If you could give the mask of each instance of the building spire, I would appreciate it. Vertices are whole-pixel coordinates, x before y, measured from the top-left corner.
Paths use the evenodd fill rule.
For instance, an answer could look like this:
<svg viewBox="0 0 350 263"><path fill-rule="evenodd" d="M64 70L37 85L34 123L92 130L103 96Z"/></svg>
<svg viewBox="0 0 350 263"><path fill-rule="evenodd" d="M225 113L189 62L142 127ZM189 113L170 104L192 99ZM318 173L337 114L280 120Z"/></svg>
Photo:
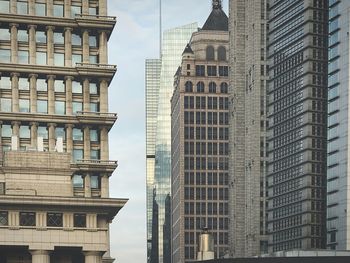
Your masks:
<svg viewBox="0 0 350 263"><path fill-rule="evenodd" d="M222 7L222 0L212 0L213 9L221 9Z"/></svg>

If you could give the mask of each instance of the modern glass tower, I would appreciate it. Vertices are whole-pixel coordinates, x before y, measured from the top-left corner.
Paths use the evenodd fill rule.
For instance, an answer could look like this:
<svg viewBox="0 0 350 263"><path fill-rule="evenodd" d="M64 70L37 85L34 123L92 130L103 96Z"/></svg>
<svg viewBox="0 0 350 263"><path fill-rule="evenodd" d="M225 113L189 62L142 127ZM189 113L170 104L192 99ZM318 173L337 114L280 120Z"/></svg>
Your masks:
<svg viewBox="0 0 350 263"><path fill-rule="evenodd" d="M349 103L349 64L350 60L349 55L349 15L350 1L329 1L329 37L328 92L328 158L327 181L327 245L329 249L344 250L350 250L350 203L349 198L350 194L349 153L349 124L350 120Z"/></svg>
<svg viewBox="0 0 350 263"><path fill-rule="evenodd" d="M272 0L269 4L268 60L269 60L268 107L268 194L269 198L268 211L269 251L276 251L298 249L317 249L326 247L326 180L327 158L326 154L327 134L327 69L328 5L328 1L324 0L309 1L305 0L286 1ZM334 156L334 162L341 160L341 154L329 155L330 162ZM331 115L329 122L334 120ZM342 116L334 113L336 117Z"/></svg>
<svg viewBox="0 0 350 263"><path fill-rule="evenodd" d="M171 106L170 101L173 90L174 75L178 67L181 63L181 55L184 47L189 41L192 33L197 30L197 23L194 23L164 31L161 52L161 59L160 80L159 89L157 97L157 109L156 126L154 146L149 145L147 148L154 147L154 172L150 166L147 167L148 175L147 187L148 191L147 198L152 198L147 201L148 206L147 208L149 216L148 220L152 217L154 222L158 222L158 232L153 230L149 227L147 231L149 248L148 260L151 260L151 255L158 254L158 258L149 262L156 263L167 263L171 261L170 252L170 246L163 244L170 244L170 219L169 198L171 190L170 184L171 168ZM158 218L156 221L154 211L151 211L151 207L155 207L152 200L154 195L158 210ZM153 244L158 247L158 253L154 251L154 248L150 245ZM155 237L150 233L156 233L159 235ZM156 225L148 222L148 226ZM151 134L146 134L148 139ZM148 114L145 121L148 122ZM158 239L157 243L154 239Z"/></svg>

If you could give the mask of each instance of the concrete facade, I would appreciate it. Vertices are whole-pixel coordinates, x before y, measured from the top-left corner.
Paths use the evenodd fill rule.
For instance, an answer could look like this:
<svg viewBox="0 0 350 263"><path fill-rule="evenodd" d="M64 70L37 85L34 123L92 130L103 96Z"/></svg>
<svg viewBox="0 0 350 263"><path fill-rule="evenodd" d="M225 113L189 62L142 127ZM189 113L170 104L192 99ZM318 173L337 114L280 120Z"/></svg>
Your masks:
<svg viewBox="0 0 350 263"><path fill-rule="evenodd" d="M0 255L3 262L31 262L35 263L64 262L112 262L109 251L109 224L127 200L109 198L109 178L117 166L117 161L109 161L108 134L118 116L108 112L108 87L116 71L116 66L108 64L107 42L116 22L116 18L107 16L107 0L91 1L84 0L78 1L12 1L1 1L0 22L0 97L1 133L0 212Z"/></svg>
<svg viewBox="0 0 350 263"><path fill-rule="evenodd" d="M231 0L229 4L230 16L229 20L230 36L230 108L230 207L230 256L235 257L248 257L257 256L267 252L267 238L266 209L267 205L266 192L266 166L267 162L266 149L266 83L267 79L266 58L266 47L267 1L261 0Z"/></svg>

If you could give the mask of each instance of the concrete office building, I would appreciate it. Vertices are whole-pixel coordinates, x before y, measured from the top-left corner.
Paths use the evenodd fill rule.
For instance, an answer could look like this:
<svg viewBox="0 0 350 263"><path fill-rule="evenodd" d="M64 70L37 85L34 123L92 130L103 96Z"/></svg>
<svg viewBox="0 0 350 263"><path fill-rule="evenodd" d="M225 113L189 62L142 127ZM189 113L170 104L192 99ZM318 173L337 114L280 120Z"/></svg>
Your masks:
<svg viewBox="0 0 350 263"><path fill-rule="evenodd" d="M269 64L268 102L268 194L269 198L268 213L269 251L275 251L301 249L320 249L326 247L326 179L327 159L326 155L327 133L327 76L328 0L307 0L285 1L274 0L269 2L268 60Z"/></svg>
<svg viewBox="0 0 350 263"><path fill-rule="evenodd" d="M171 118L170 120L171 106L170 101L173 90L174 75L181 62L181 55L184 47L190 39L192 33L197 30L197 23L193 23L167 30L163 33L163 37L161 47L161 59L149 60L146 61L146 121L147 129L146 134L147 146L147 218L147 232L148 262L155 263L170 263L171 258L170 253L170 196L171 188L170 184L171 170Z"/></svg>
<svg viewBox="0 0 350 263"><path fill-rule="evenodd" d="M172 247L172 263L195 262L199 246L199 241L203 228L207 227L214 238L214 250L216 258L222 256L229 250L228 239L228 224L229 220L228 209L228 98L228 52L229 48L228 19L221 6L221 1L213 0L213 9L202 29L192 34L191 42L186 47L182 55L182 63L175 76L175 89L172 99L171 121L172 155Z"/></svg>
<svg viewBox="0 0 350 263"><path fill-rule="evenodd" d="M69 1L0 0L0 113L1 117L0 164L0 262L28 262L38 263L61 262L114 262L109 253L109 224L127 200L109 198L109 178L117 166L117 162L109 160L108 141L108 133L117 119L116 114L108 113L108 87L116 71L116 66L108 65L107 42L116 22L116 17L107 17L107 0L93 1L83 0Z"/></svg>
<svg viewBox="0 0 350 263"><path fill-rule="evenodd" d="M249 257L256 256L267 252L267 236L266 209L267 205L266 194L266 166L267 162L266 147L266 83L267 79L266 58L266 50L267 0L231 0L229 5L230 15L229 21L230 33L230 100L230 191L230 256L235 257Z"/></svg>
<svg viewBox="0 0 350 263"><path fill-rule="evenodd" d="M344 250L350 250L350 217L349 213L350 209L349 195L350 191L349 184L349 143L349 60L349 15L348 11L350 7L350 1L329 1L329 62L328 71L329 75L328 82L328 140L327 199L327 245L329 249Z"/></svg>

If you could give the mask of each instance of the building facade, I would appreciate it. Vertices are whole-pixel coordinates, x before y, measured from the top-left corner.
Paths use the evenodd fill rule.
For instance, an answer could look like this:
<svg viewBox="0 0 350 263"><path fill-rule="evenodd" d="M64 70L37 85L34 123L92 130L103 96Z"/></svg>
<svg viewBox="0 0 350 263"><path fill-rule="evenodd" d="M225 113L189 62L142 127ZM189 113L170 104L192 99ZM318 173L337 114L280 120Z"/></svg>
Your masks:
<svg viewBox="0 0 350 263"><path fill-rule="evenodd" d="M267 225L266 172L267 157L266 136L266 91L267 71L266 48L267 0L231 0L229 5L230 15L229 23L230 27L230 101L230 192L230 256L235 257L248 257L257 256L267 252Z"/></svg>
<svg viewBox="0 0 350 263"><path fill-rule="evenodd" d="M329 62L328 71L329 75L328 80L328 150L327 189L327 245L329 249L344 250L350 250L350 216L347 211L349 211L349 170L348 166L349 160L349 142L349 130L348 126L349 122L349 97L348 93L349 87L349 46L348 42L349 22L349 13L350 3L347 1L329 1Z"/></svg>
<svg viewBox="0 0 350 263"><path fill-rule="evenodd" d="M171 113L172 167L172 263L196 262L199 241L203 228L207 228L214 238L214 249L216 257L222 256L228 252L228 226L229 222L228 207L228 87L228 38L228 19L221 7L220 1L213 1L213 9L202 29L192 35L191 41L183 52L181 66L178 70L175 79L175 90L171 101L172 107Z"/></svg>
<svg viewBox="0 0 350 263"><path fill-rule="evenodd" d="M91 1L84 0L46 1L0 0L0 97L1 133L0 212L0 262L28 262L38 263L61 262L114 262L109 253L109 224L127 200L109 198L109 178L117 166L117 161L109 161L108 134L118 116L108 112L108 87L116 71L116 66L108 65L107 42L116 22L116 18L107 16L107 0Z"/></svg>
<svg viewBox="0 0 350 263"><path fill-rule="evenodd" d="M171 189L170 183L171 169L171 121L170 117L171 109L170 101L173 90L173 86L174 74L181 62L181 55L183 48L189 41L192 33L197 29L197 23L185 25L164 31L161 51L160 86L157 94L152 103L157 99L157 117L151 114L146 116L146 123L153 119L157 120L153 127L155 130L155 137L154 142L149 142L147 149L154 147L154 169L152 166L152 160L148 158L147 171L147 202L148 220L153 220L153 222L148 221L148 225L153 226L158 225L158 231L148 227L147 232L148 244L148 260L153 259L152 263L166 263L170 262L170 230L170 220L166 220L170 217L169 201ZM146 137L151 138L154 131L148 129ZM150 84L146 89L153 89ZM158 211L154 211L152 207L158 208ZM151 233L158 234L154 237ZM154 197L156 204L152 201ZM150 107L150 104L145 107ZM158 215L156 219L156 212ZM164 229L166 234L164 235Z"/></svg>
<svg viewBox="0 0 350 263"><path fill-rule="evenodd" d="M268 212L269 250L276 251L298 249L318 249L326 247L326 180L327 158L326 154L327 134L327 74L328 1L324 0L311 1L307 0L289 1L280 1L276 0L269 3L268 59L269 63L268 104L268 193L269 197Z"/></svg>

